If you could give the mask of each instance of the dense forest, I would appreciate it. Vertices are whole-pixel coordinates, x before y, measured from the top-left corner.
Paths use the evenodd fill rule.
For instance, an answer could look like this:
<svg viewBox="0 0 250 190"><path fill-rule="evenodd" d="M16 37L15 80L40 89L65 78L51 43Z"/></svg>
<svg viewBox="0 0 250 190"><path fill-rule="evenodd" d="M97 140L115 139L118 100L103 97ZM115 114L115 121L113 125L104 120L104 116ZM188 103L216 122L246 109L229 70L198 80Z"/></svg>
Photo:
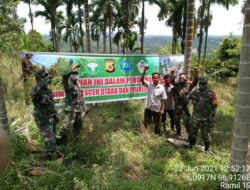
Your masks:
<svg viewBox="0 0 250 190"><path fill-rule="evenodd" d="M202 0L196 8L193 0L40 0L1 0L0 5L0 146L0 189L7 190L17 189L40 190L64 189L87 190L109 190L113 189L126 190L182 190L195 189L199 190L232 189L247 189L246 183L249 177L242 175L248 173L249 156L248 152L250 92L249 85L250 60L249 56L250 40L250 0L246 1L242 10L245 16L242 36L208 36L209 28L214 20L210 9L212 5L220 5L226 9L238 4L238 0ZM152 126L146 129L143 122L144 112L144 100L134 100L106 103L90 104L83 120L82 130L76 141L71 133L67 143L59 146L61 158L47 161L43 156L43 140L33 116L34 111L32 107L25 105L22 67L20 57L21 51L32 52L57 52L99 54L135 54L184 55L186 60L190 61L190 67L185 65L186 72L190 68L192 74L194 67L198 72L199 76L207 76L209 88L216 92L219 103L216 113L215 126L211 132L212 140L210 154L205 153L201 136L193 149L189 149L181 143L186 140L187 131L184 131L183 139L178 139L172 132L167 118L167 132L163 135L155 135ZM172 28L172 36L149 36L145 35L145 28L149 27L145 15L153 14L145 12L145 3L158 6L160 11L155 13L159 19L165 21L166 26ZM49 35L42 35L34 27L34 20L42 16L50 25ZM65 116L64 106L58 106L57 110L59 122L55 134L62 128ZM17 14L17 6L21 3L25 3L29 14L29 18L20 18ZM30 22L31 30L25 34L24 27L24 22ZM37 11L32 10L36 6L42 7ZM185 125L184 118L180 125ZM189 49L190 53L191 58L187 56ZM59 10L63 8L65 12Z"/></svg>

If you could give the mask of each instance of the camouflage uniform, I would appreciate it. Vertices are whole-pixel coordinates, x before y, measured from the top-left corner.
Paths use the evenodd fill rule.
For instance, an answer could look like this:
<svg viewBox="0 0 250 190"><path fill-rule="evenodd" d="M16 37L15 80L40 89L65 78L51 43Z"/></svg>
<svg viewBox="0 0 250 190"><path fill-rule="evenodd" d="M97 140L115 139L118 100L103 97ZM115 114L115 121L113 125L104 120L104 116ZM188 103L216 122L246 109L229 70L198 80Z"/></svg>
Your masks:
<svg viewBox="0 0 250 190"><path fill-rule="evenodd" d="M52 155L56 150L57 145L55 136L56 130L56 124L58 121L57 112L56 112L53 98L51 90L47 88L51 81L47 76L49 74L44 71L45 70L40 70L35 74L37 81L38 79L36 86L32 87L31 95L34 107L34 114L35 121L37 125L41 135L44 142L44 148L47 155Z"/></svg>
<svg viewBox="0 0 250 190"><path fill-rule="evenodd" d="M181 126L180 121L183 115L184 110L186 114L189 114L187 106L187 102L186 95L188 94L189 90L189 85L184 83L178 82L179 83L175 83L175 86L173 90L174 102L174 121L176 128L177 134L180 135L181 135ZM187 128L188 131L188 126L186 126Z"/></svg>
<svg viewBox="0 0 250 190"><path fill-rule="evenodd" d="M192 101L193 107L193 112L191 120L190 136L189 139L191 148L196 142L198 132L199 128L201 130L201 134L204 141L205 149L205 151L208 151L210 146L211 138L210 134L213 123L215 118L215 114L217 105L217 100L215 92L212 91L207 88L207 79L203 78L199 79L199 88L193 90L187 97L188 99ZM201 86L203 85L204 87Z"/></svg>
<svg viewBox="0 0 250 190"><path fill-rule="evenodd" d="M68 133L71 128L73 128L73 133L76 138L78 136L80 132L82 127L82 123L81 114L83 110L84 101L83 100L82 90L80 88L77 82L78 81L72 81L71 76L73 74L77 75L77 72L68 71L64 73L62 81L63 81L64 88L65 92L65 118L63 124L63 126L60 132L61 139L62 141L66 138Z"/></svg>
<svg viewBox="0 0 250 190"><path fill-rule="evenodd" d="M36 70L34 66L33 66L29 60L29 59L26 54L26 56L22 59L22 66L23 80L24 90L25 104L31 104L31 99L30 94L29 94L33 84L35 83L33 75L34 74Z"/></svg>

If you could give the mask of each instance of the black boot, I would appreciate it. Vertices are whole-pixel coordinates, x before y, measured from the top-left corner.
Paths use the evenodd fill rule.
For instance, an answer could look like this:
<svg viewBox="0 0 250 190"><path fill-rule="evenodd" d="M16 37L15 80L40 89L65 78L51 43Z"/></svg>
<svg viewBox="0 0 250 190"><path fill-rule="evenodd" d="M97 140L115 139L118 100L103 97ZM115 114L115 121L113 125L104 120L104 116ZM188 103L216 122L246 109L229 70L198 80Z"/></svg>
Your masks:
<svg viewBox="0 0 250 190"><path fill-rule="evenodd" d="M196 139L194 138L189 138L189 146L187 146L191 149L192 149L196 142Z"/></svg>
<svg viewBox="0 0 250 190"><path fill-rule="evenodd" d="M210 146L210 142L209 141L205 141L204 143L205 147L205 151L209 151Z"/></svg>
<svg viewBox="0 0 250 190"><path fill-rule="evenodd" d="M64 133L60 133L60 135L56 137L57 144L58 146L64 144L66 144L67 140L67 135Z"/></svg>

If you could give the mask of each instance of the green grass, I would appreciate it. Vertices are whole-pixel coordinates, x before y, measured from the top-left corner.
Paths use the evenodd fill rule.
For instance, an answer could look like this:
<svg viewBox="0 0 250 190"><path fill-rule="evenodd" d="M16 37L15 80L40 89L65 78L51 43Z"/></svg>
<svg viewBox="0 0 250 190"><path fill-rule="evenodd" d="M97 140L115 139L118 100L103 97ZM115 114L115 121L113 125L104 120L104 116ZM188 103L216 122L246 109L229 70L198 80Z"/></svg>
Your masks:
<svg viewBox="0 0 250 190"><path fill-rule="evenodd" d="M23 106L20 102L13 103L8 103L8 108L11 125L12 136L11 139L11 163L8 168L0 177L0 189L7 190L18 189L57 190L69 190L71 189L82 190L161 190L165 189L172 190L186 190L190 189L203 190L211 190L218 189L220 181L218 179L214 180L206 180L193 179L192 177L213 175L218 176L227 172L224 170L228 164L230 153L231 135L225 137L223 134L217 133L212 135L212 150L216 156L208 156L202 152L196 149L192 150L181 148L175 148L167 142L165 137L159 137L150 132L144 130L141 126L143 116L144 102L140 100L133 101L99 104L91 109L90 113L84 118L84 126L79 140L76 144L72 140L65 146L61 147L61 151L65 154L65 161L62 166L53 161L43 161L38 154L33 154L29 152L25 146L26 142L25 138L21 137L14 132L17 128L23 125L28 125L31 138L41 145L41 140L37 129L32 118L32 110ZM212 88L216 90L218 95L219 103L216 126L215 130L225 132L231 132L233 125L235 93L235 79L232 79L226 84L211 82ZM30 176L28 172L31 167L41 167L45 169L45 174L38 176ZM210 171L204 171L204 166L210 166ZM198 141L202 144L202 140Z"/></svg>

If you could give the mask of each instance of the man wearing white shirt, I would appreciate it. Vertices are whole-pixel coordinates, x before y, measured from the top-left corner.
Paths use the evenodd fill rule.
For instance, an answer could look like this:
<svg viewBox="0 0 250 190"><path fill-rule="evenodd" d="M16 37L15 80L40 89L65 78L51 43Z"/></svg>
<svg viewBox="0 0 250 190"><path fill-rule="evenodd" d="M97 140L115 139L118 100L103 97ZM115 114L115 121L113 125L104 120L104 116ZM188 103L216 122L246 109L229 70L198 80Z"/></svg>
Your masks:
<svg viewBox="0 0 250 190"><path fill-rule="evenodd" d="M147 129L147 125L151 123L153 117L153 121L155 126L155 134L160 134L160 121L161 115L165 114L164 113L164 102L167 98L166 92L164 86L161 84L159 84L159 78L160 74L156 72L152 74L152 81L154 82L148 82L144 80L144 78L145 74L149 67L145 66L143 72L141 76L141 81L143 85L147 88L147 96L145 104L144 121L144 125Z"/></svg>

